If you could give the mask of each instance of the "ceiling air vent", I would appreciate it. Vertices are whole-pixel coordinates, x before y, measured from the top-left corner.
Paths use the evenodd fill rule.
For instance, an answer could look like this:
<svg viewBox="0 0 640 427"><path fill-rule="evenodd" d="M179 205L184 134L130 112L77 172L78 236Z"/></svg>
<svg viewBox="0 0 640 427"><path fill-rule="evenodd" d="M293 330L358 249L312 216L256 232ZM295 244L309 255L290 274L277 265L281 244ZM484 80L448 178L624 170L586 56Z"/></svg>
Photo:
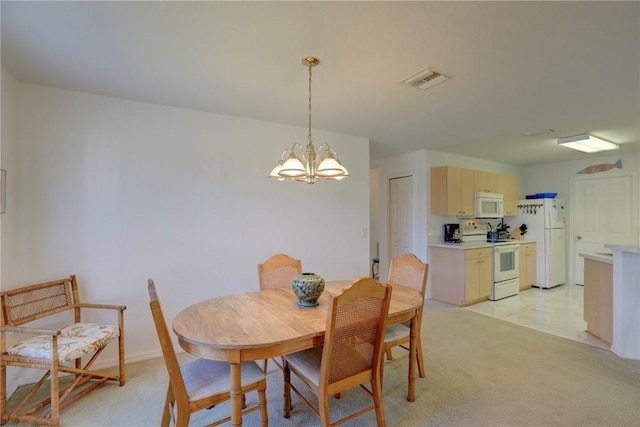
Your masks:
<svg viewBox="0 0 640 427"><path fill-rule="evenodd" d="M444 74L433 69L434 68L426 67L410 75L399 81L399 83L411 86L420 89L425 90L449 79L449 77Z"/></svg>

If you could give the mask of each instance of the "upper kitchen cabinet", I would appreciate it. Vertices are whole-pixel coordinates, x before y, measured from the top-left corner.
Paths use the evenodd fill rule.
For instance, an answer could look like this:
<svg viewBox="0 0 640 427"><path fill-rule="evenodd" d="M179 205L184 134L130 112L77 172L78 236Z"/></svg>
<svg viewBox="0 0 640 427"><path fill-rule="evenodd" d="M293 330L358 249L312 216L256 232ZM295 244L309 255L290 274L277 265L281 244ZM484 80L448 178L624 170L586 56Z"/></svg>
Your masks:
<svg viewBox="0 0 640 427"><path fill-rule="evenodd" d="M503 216L510 216L518 215L518 176L466 169L451 166L431 167L431 179L430 183L431 193L431 215L454 216L474 216L474 195L478 192L486 192L503 194Z"/></svg>
<svg viewBox="0 0 640 427"><path fill-rule="evenodd" d="M431 177L430 181L431 197L431 215L441 215L466 216L473 215L474 211L474 171L457 167L445 166L431 168Z"/></svg>
<svg viewBox="0 0 640 427"><path fill-rule="evenodd" d="M499 175L499 193L503 194L503 216L514 216L519 214L517 204L518 206L518 186L517 177L512 175Z"/></svg>
<svg viewBox="0 0 640 427"><path fill-rule="evenodd" d="M482 192L495 193L500 193L500 181L501 175L496 173L481 171L473 170L474 193Z"/></svg>

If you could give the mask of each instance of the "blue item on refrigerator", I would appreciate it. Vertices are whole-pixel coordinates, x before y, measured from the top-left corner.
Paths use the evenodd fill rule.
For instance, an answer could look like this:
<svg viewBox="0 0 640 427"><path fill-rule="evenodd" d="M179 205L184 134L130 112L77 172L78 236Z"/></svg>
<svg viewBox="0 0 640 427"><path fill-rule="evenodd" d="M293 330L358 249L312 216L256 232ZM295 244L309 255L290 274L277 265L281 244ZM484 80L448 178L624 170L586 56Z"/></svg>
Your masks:
<svg viewBox="0 0 640 427"><path fill-rule="evenodd" d="M554 199L557 195L559 193L555 192L557 193L537 193L535 194L536 198L541 199Z"/></svg>

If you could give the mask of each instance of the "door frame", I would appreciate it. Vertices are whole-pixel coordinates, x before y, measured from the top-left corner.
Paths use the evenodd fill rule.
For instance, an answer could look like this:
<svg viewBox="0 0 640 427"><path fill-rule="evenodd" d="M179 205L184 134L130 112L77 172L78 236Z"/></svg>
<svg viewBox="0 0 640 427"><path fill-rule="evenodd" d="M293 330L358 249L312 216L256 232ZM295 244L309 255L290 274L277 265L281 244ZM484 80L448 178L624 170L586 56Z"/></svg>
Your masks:
<svg viewBox="0 0 640 427"><path fill-rule="evenodd" d="M640 230L637 228L639 223L638 201L638 177L636 171L626 171L624 170L614 174L599 175L589 176L591 175L572 176L570 179L569 202L570 210L569 233L567 237L569 241L569 251L570 259L568 263L570 264L568 283L575 285L576 271L575 260L578 255L577 251L576 236L577 232L575 224L576 206L575 193L576 195L576 183L580 181L595 180L599 180L611 178L617 178L630 177L631 183L630 193L631 201L631 223L636 226L636 230L629 230L635 238L634 244L639 244L640 234Z"/></svg>

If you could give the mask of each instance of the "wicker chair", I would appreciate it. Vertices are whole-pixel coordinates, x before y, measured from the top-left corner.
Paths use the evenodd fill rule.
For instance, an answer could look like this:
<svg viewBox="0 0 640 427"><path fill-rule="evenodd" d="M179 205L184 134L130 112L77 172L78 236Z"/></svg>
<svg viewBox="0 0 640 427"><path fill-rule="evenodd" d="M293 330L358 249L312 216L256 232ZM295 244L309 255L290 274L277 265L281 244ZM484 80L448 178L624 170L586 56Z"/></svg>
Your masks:
<svg viewBox="0 0 640 427"><path fill-rule="evenodd" d="M0 347L0 400L1 412L0 425L10 421L44 425L59 426L60 410L109 381L117 382L122 387L125 383L124 330L124 305L89 304L80 302L76 276L66 278L9 290L0 293L1 316ZM10 414L7 403L6 376L7 367L40 369L46 371L42 377ZM94 363L109 343L114 340L118 342L119 352L119 370L117 375L111 375L91 369ZM118 319L116 325L82 322L82 316L88 308L114 311ZM10 334L31 334L30 338L8 345L6 336ZM46 383L49 378L50 396L42 401L38 399L36 393ZM67 322L74 321L59 329L42 327L43 322ZM68 386L60 387L60 374L69 374L74 379ZM82 366L83 358L89 359ZM41 321L36 326L35 321Z"/></svg>
<svg viewBox="0 0 640 427"><path fill-rule="evenodd" d="M292 258L285 254L280 253L274 255L262 264L258 264L258 273L260 288L261 290L281 288L286 287L290 287L292 278L302 273L302 265L301 260ZM268 358L263 361L263 371L267 373L267 368ZM276 359L272 359L281 370L283 366Z"/></svg>
<svg viewBox="0 0 640 427"><path fill-rule="evenodd" d="M204 359L196 359L182 366L179 365L158 298L153 280L148 279L148 291L150 299L150 306L165 362L169 375L169 384L161 423L161 427L168 427L172 418L176 427L184 427L188 426L191 414L200 410L208 408L230 399L230 371L228 363ZM243 410L243 415L257 410L261 410L261 425L266 426L268 422L266 402L266 378L261 369L253 362L243 362L241 366L242 387L243 399L244 394L254 390L258 390L259 404ZM230 416L208 425L215 426L230 421ZM172 410L177 406L177 414Z"/></svg>
<svg viewBox="0 0 640 427"><path fill-rule="evenodd" d="M374 409L378 426L385 426L385 419L380 379L382 354L385 326L391 294L391 287L380 283L371 278L362 278L355 281L339 294L331 297L323 346L310 349L284 356L284 417L289 418L291 410L291 390L303 400L320 419L322 426L330 426L343 423ZM373 404L362 409L332 424L329 411L329 397L360 385L373 399ZM318 410L291 382L291 371L309 387L318 398ZM366 387L364 383L370 383L371 389Z"/></svg>
<svg viewBox="0 0 640 427"><path fill-rule="evenodd" d="M404 286L420 292L424 300L429 264L422 263L414 254L406 253L391 260L389 274L388 283L393 286ZM387 357L385 364L401 360L408 357L410 334L409 322L392 325L387 327L385 335L385 353ZM421 306L418 312L416 325L417 329L416 350L417 354L419 377L425 378L425 372L421 339L421 329L423 306ZM397 358L393 358L392 347L400 347L408 352Z"/></svg>
<svg viewBox="0 0 640 427"><path fill-rule="evenodd" d="M302 265L301 260L292 258L285 254L279 253L274 255L262 264L258 264L258 272L260 287L261 290L272 289L276 288L289 287L293 278L297 275L302 273Z"/></svg>

